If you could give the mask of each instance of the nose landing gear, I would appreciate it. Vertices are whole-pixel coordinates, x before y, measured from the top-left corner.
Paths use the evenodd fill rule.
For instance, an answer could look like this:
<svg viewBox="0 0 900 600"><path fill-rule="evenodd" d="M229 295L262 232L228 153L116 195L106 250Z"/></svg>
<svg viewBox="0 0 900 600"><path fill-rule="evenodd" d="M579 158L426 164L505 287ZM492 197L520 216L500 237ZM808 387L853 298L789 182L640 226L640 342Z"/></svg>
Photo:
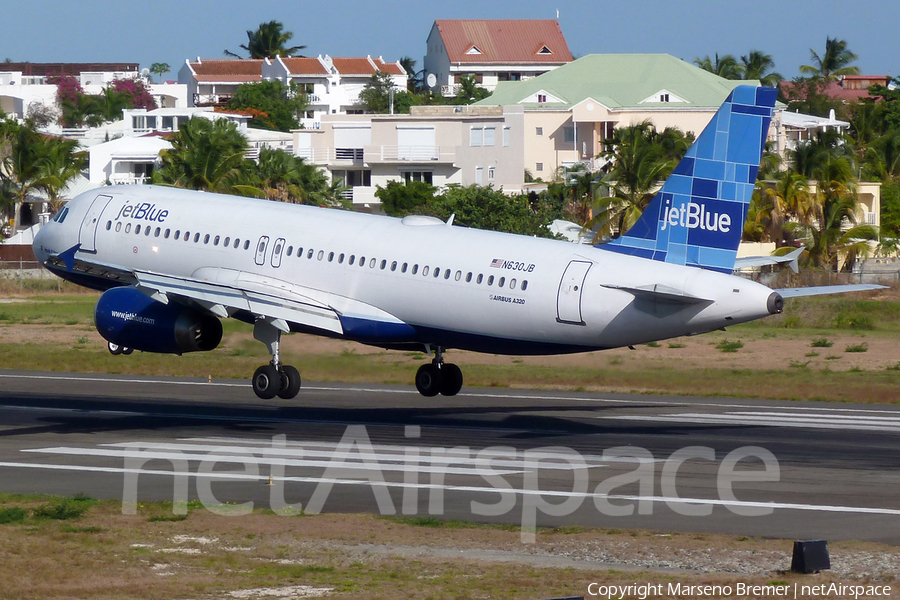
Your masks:
<svg viewBox="0 0 900 600"><path fill-rule="evenodd" d="M435 347L435 357L431 364L422 365L416 373L415 382L416 387L420 394L427 397L433 397L440 393L445 396L454 396L460 391L463 381L462 372L456 364L444 363L441 348Z"/></svg>
<svg viewBox="0 0 900 600"><path fill-rule="evenodd" d="M270 399L276 396L286 400L294 398L298 393L301 387L301 378L297 369L292 366L282 364L280 358L280 337L282 332L288 332L289 328L283 320L277 319L258 319L254 327L254 338L266 344L273 357L272 361L267 365L263 365L256 370L251 380L253 389L257 396L262 399Z"/></svg>

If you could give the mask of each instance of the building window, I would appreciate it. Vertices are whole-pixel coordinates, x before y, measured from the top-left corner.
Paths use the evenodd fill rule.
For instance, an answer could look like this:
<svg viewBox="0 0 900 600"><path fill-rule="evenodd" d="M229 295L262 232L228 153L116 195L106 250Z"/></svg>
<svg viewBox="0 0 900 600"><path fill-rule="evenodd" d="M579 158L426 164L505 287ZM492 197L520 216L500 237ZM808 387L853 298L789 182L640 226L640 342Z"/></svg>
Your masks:
<svg viewBox="0 0 900 600"><path fill-rule="evenodd" d="M483 128L479 127L472 127L470 130L470 147L479 147L483 145L484 139L484 132Z"/></svg>
<svg viewBox="0 0 900 600"><path fill-rule="evenodd" d="M433 172L429 171L405 171L401 173L404 180L407 184L411 181L420 181L432 185L433 183Z"/></svg>
<svg viewBox="0 0 900 600"><path fill-rule="evenodd" d="M483 185L483 171L484 171L483 167L476 167L475 172L475 184L479 186Z"/></svg>
<svg viewBox="0 0 900 600"><path fill-rule="evenodd" d="M505 147L509 147L510 143L510 127L504 127L503 130L503 146Z"/></svg>
<svg viewBox="0 0 900 600"><path fill-rule="evenodd" d="M539 163L541 162L537 163L536 164L536 169L535 167L536 172L542 172L543 170L543 163Z"/></svg>
<svg viewBox="0 0 900 600"><path fill-rule="evenodd" d="M538 94L537 97L537 102L540 103L545 103L547 102L547 98L546 94Z"/></svg>
<svg viewBox="0 0 900 600"><path fill-rule="evenodd" d="M567 127L563 129L564 133L564 141L570 143L575 142L575 131L574 127Z"/></svg>
<svg viewBox="0 0 900 600"><path fill-rule="evenodd" d="M661 94L659 98L660 103L661 102L667 103L670 101L670 97L667 93L665 94Z"/></svg>
<svg viewBox="0 0 900 600"><path fill-rule="evenodd" d="M543 136L543 128L541 127L536 127L535 130L535 135L538 136Z"/></svg>
<svg viewBox="0 0 900 600"><path fill-rule="evenodd" d="M486 146L493 147L495 144L495 128L491 127L485 127L484 130L484 136L483 145Z"/></svg>
<svg viewBox="0 0 900 600"><path fill-rule="evenodd" d="M489 167L488 172L488 180L490 181L494 180L495 176L495 168L493 167Z"/></svg>

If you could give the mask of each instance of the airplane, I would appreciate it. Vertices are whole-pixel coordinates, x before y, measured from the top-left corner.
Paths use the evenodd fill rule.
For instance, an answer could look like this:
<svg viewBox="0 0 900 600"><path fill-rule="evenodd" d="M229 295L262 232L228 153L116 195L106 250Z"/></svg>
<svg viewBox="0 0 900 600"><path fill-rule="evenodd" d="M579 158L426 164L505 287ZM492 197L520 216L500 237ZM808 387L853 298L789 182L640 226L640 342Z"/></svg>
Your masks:
<svg viewBox="0 0 900 600"><path fill-rule="evenodd" d="M462 371L442 356L448 348L512 355L559 354L607 349L708 332L782 312L785 297L879 288L871 285L777 290L731 274L775 101L776 89L740 85L735 88L632 228L607 244L593 246L459 227L425 215L396 218L150 185L113 186L87 192L70 201L36 236L33 250L44 266L62 278L103 292L95 308L95 324L113 354L129 354L134 350L177 354L215 349L222 339L221 319L235 318L253 325L253 337L266 345L272 360L256 370L250 382L258 398L295 398L302 384L298 369L281 362L280 341L284 333L305 332L351 340L388 349L425 350L434 359L418 368L414 385L423 396L456 396L463 384Z"/></svg>

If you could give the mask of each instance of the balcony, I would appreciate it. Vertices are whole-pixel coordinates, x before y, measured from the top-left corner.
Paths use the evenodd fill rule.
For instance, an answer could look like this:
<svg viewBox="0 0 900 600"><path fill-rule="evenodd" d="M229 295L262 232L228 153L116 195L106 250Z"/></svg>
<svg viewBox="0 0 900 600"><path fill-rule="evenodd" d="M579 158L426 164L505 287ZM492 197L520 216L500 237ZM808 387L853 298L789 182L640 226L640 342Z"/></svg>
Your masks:
<svg viewBox="0 0 900 600"><path fill-rule="evenodd" d="M456 159L456 147L424 146L408 146L387 145L383 146L366 147L366 161L372 163L454 163Z"/></svg>
<svg viewBox="0 0 900 600"><path fill-rule="evenodd" d="M114 185L142 185L151 183L151 177L147 176L130 174L119 174L110 176L110 183Z"/></svg>
<svg viewBox="0 0 900 600"><path fill-rule="evenodd" d="M364 150L361 148L297 148L294 154L312 163L322 165L347 166L362 165L364 160Z"/></svg>

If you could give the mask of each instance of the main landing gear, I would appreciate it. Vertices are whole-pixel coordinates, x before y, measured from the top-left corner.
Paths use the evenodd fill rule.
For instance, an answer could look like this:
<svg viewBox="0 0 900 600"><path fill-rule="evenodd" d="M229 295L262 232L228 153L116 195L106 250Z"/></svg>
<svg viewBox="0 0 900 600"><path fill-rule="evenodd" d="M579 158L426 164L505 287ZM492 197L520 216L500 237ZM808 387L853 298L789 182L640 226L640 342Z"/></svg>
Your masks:
<svg viewBox="0 0 900 600"><path fill-rule="evenodd" d="M108 341L108 349L111 354L115 356L122 354L123 355L129 355L133 353L133 348L125 347Z"/></svg>
<svg viewBox="0 0 900 600"><path fill-rule="evenodd" d="M301 387L301 378L297 369L289 365L282 365L280 358L280 337L282 332L288 333L289 329L287 325L282 319L257 319L254 329L254 338L266 344L273 357L271 362L258 368L252 378L252 387L257 396L262 399L270 399L276 396L286 400L294 398L298 393Z"/></svg>
<svg viewBox="0 0 900 600"><path fill-rule="evenodd" d="M454 396L460 391L463 381L462 373L457 365L443 362L442 348L434 347L435 357L430 364L422 365L416 373L415 382L416 387L420 394L427 397L432 397L441 394L447 396Z"/></svg>

